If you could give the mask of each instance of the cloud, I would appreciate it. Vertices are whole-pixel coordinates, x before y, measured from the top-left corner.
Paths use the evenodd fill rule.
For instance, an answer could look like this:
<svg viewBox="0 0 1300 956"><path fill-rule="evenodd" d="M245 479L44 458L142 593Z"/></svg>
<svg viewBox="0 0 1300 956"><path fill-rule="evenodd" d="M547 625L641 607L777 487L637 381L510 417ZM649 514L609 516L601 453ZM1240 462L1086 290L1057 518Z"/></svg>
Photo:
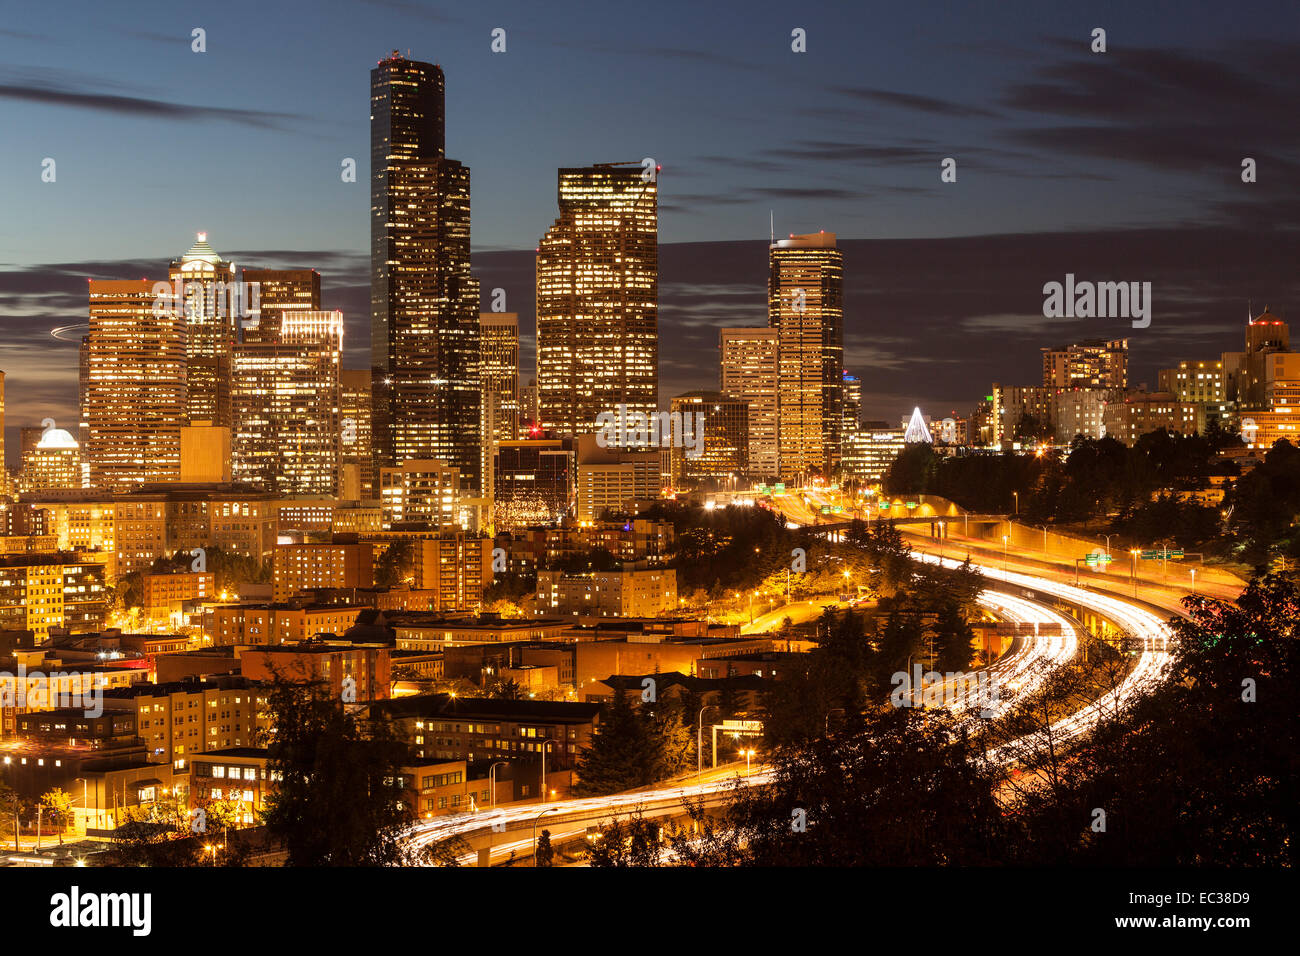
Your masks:
<svg viewBox="0 0 1300 956"><path fill-rule="evenodd" d="M0 98L43 105L85 109L120 115L138 116L166 120L193 121L225 121L264 129L285 129L286 121L304 119L296 114L184 104L135 96L100 93L65 82L49 81L36 74L23 77L8 76L0 84Z"/></svg>
<svg viewBox="0 0 1300 956"><path fill-rule="evenodd" d="M998 114L988 109L922 95L864 87L848 86L833 86L832 91L858 99L894 108L950 117L996 117Z"/></svg>

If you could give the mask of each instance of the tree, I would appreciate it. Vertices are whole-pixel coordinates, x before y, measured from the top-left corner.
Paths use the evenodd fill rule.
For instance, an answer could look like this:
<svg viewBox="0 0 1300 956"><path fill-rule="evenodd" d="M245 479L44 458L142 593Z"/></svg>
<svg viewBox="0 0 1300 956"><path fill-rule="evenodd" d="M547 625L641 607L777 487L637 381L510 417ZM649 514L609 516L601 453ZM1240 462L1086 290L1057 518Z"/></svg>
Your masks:
<svg viewBox="0 0 1300 956"><path fill-rule="evenodd" d="M19 832L20 828L19 817L23 802L18 793L7 785L0 785L0 811L6 822L12 820L16 853L19 849Z"/></svg>
<svg viewBox="0 0 1300 956"><path fill-rule="evenodd" d="M42 795L40 802L44 809L43 818L49 820L52 825L59 827L61 831L67 829L71 819L71 808L73 799L71 795L58 787ZM60 842L62 842L62 833L60 833Z"/></svg>
<svg viewBox="0 0 1300 956"><path fill-rule="evenodd" d="M390 542L375 562L375 584L380 587L392 587L400 584L412 577L414 573L414 542L408 538L397 538Z"/></svg>
<svg viewBox="0 0 1300 956"><path fill-rule="evenodd" d="M661 864L661 830L658 824L645 820L639 809L625 821L615 820L604 828L590 844L586 854L589 865L593 867L612 868L646 867L657 866Z"/></svg>
<svg viewBox="0 0 1300 956"><path fill-rule="evenodd" d="M934 669L940 672L964 672L971 664L974 654L973 643L975 635L955 601L946 601L940 608L931 629L934 636L935 659L933 663Z"/></svg>
<svg viewBox="0 0 1300 956"><path fill-rule="evenodd" d="M498 679L492 683L488 694L488 698L503 700L520 700L524 698L524 691L517 681L513 679Z"/></svg>
<svg viewBox="0 0 1300 956"><path fill-rule="evenodd" d="M588 748L578 755L577 762L579 781L574 790L579 795L603 795L650 785L662 779L664 762L662 742L655 733L645 712L633 708L622 686L616 688L613 700L602 708L600 723Z"/></svg>
<svg viewBox="0 0 1300 956"><path fill-rule="evenodd" d="M319 685L293 684L277 679L267 698L272 730L268 743L268 771L275 784L265 802L263 816L268 832L288 849L288 866L371 866L396 864L404 858L402 838L413 816L404 796L401 768L407 757L407 747L396 738L387 720L373 719L365 722L345 712L340 701L323 693Z"/></svg>
<svg viewBox="0 0 1300 956"><path fill-rule="evenodd" d="M534 857L535 867L549 867L553 865L554 853L551 842L550 830L543 829L538 839Z"/></svg>

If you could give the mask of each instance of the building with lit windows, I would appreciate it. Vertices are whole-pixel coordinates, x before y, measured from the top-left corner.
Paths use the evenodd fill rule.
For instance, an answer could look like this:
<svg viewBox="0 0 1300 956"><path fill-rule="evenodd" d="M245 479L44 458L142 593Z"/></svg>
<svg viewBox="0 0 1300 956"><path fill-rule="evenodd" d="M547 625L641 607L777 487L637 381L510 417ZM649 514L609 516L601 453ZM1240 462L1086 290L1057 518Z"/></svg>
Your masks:
<svg viewBox="0 0 1300 956"><path fill-rule="evenodd" d="M1043 364L1043 387L1063 389L1084 388L1089 389L1126 389L1127 383L1128 339L1109 340L1096 339L1073 344L1041 349Z"/></svg>
<svg viewBox="0 0 1300 956"><path fill-rule="evenodd" d="M654 172L638 164L623 163L558 170L558 217L540 241L536 259L537 379L540 427L560 438L595 432L597 415L624 405L629 412L653 413L658 408L658 349L657 296L658 286L657 185Z"/></svg>
<svg viewBox="0 0 1300 956"><path fill-rule="evenodd" d="M720 331L720 392L748 403L749 475L769 481L778 475L779 367L779 330L774 328L725 328Z"/></svg>
<svg viewBox="0 0 1300 956"><path fill-rule="evenodd" d="M1193 403L1181 402L1171 394L1132 391L1106 405L1104 413L1105 434L1127 445L1133 445L1142 435L1161 429L1173 434L1192 435L1197 434L1197 408Z"/></svg>
<svg viewBox="0 0 1300 956"><path fill-rule="evenodd" d="M50 426L43 430L35 444L24 452L21 483L24 491L39 491L81 488L80 446L68 431Z"/></svg>
<svg viewBox="0 0 1300 956"><path fill-rule="evenodd" d="M845 475L866 482L880 482L892 463L902 451L905 445L905 429L892 427L882 421L864 421L850 438L841 468Z"/></svg>
<svg viewBox="0 0 1300 956"><path fill-rule="evenodd" d="M342 634L355 624L362 607L353 605L300 603L284 604L271 604L252 602L242 602L216 605L207 608L203 630L212 637L214 646L295 644L310 640L321 634Z"/></svg>
<svg viewBox="0 0 1300 956"><path fill-rule="evenodd" d="M477 509L462 492L461 476L458 469L433 460L408 460L399 467L380 469L380 497L384 528L403 526L416 526L426 530L477 530Z"/></svg>
<svg viewBox="0 0 1300 956"><path fill-rule="evenodd" d="M51 628L64 628L76 632L98 631L104 626L110 593L105 583L105 568L103 563L66 552L0 554L0 630L30 630L39 638L48 637Z"/></svg>
<svg viewBox="0 0 1300 956"><path fill-rule="evenodd" d="M502 442L497 445L494 463L494 528L498 533L532 525L551 524L572 513L574 503L575 457L572 439L538 439Z"/></svg>
<svg viewBox="0 0 1300 956"><path fill-rule="evenodd" d="M324 691L336 700L342 700L346 681L348 689L349 703L362 703L386 699L391 695L390 650L389 645L352 643L326 637L298 644L285 644L250 647L239 650L240 670L244 676L257 681L274 682L277 678L293 682L319 683Z"/></svg>
<svg viewBox="0 0 1300 956"><path fill-rule="evenodd" d="M838 465L843 408L843 258L833 233L820 232L775 241L769 246L768 325L778 331L778 434L779 476L785 481L799 481L815 473L829 477Z"/></svg>
<svg viewBox="0 0 1300 956"><path fill-rule="evenodd" d="M234 350L233 415L233 475L236 480L282 494L334 494L339 480L341 399L340 366L343 332L343 313L296 310L282 313L276 339L239 344Z"/></svg>
<svg viewBox="0 0 1300 956"><path fill-rule="evenodd" d="M421 538L413 540L414 558L414 589L432 592L435 596L434 611L470 610L481 606L484 589L493 582L492 559L494 543L491 537L477 537L459 533L441 535L435 538Z"/></svg>
<svg viewBox="0 0 1300 956"><path fill-rule="evenodd" d="M437 65L406 59L395 51L371 70L371 348L374 397L372 435L378 466L395 466L409 459L436 459L458 469L466 488L478 489L480 476L479 285L470 270L470 169L444 155L444 74Z"/></svg>
<svg viewBox="0 0 1300 956"><path fill-rule="evenodd" d="M116 491L141 482L176 481L180 472L180 432L187 419L187 332L184 319L173 300L163 296L155 310L154 284L148 280L90 280L89 285L89 323L84 415L87 423L86 457L91 488Z"/></svg>
<svg viewBox="0 0 1300 956"><path fill-rule="evenodd" d="M1161 369L1158 373L1158 390L1172 394L1180 401L1196 404L1198 409L1198 430L1203 433L1213 423L1227 428L1232 416L1232 410L1226 396L1226 385L1222 361L1182 361L1175 368Z"/></svg>
<svg viewBox="0 0 1300 956"><path fill-rule="evenodd" d="M179 259L170 264L169 277L174 293L179 289L180 299L173 302L184 322L187 378L186 423L204 421L223 427L232 425L230 397L233 350L241 313L248 304L240 298L235 264L222 259L208 242L206 233L199 233L193 246Z"/></svg>
<svg viewBox="0 0 1300 956"><path fill-rule="evenodd" d="M1043 386L1009 386L993 383L991 415L993 445L1010 444L1018 440L1015 436L1022 423L1028 424L1030 419L1040 428L1050 427L1053 420L1053 405L1056 389Z"/></svg>
<svg viewBox="0 0 1300 956"><path fill-rule="evenodd" d="M601 518L605 511L622 512L630 507L635 511L635 502L659 498L663 487L663 470L660 451L625 451L613 448L601 448L597 443L597 435L583 435L577 440L575 489L576 517L581 521L593 521Z"/></svg>
<svg viewBox="0 0 1300 956"><path fill-rule="evenodd" d="M105 713L135 713L138 737L145 743L148 762L171 765L176 772L185 772L197 755L226 748L249 746L256 742L260 730L269 729L269 720L265 713L266 691L240 674L160 683L143 683L106 690L103 696Z"/></svg>
<svg viewBox="0 0 1300 956"><path fill-rule="evenodd" d="M678 600L675 570L663 568L639 568L627 564L623 569L606 571L570 572L555 570L537 571L536 614L540 616L653 617L677 611Z"/></svg>
<svg viewBox="0 0 1300 956"><path fill-rule="evenodd" d="M372 436L372 393L370 368L357 369L342 369L340 375L340 458L341 478L338 491L338 497L349 500L368 500L377 497Z"/></svg>
<svg viewBox="0 0 1300 956"><path fill-rule="evenodd" d="M321 312L321 297L320 274L312 269L284 270L243 269L242 275L243 282L250 287L256 286L257 295L250 298L250 315L243 323L242 342L279 342L284 315L297 312Z"/></svg>
<svg viewBox="0 0 1300 956"><path fill-rule="evenodd" d="M685 488L706 482L733 486L749 473L749 403L745 400L730 397L718 392L700 390L685 393L671 399L671 412L690 424L692 432L702 424L702 447L688 448L674 441L671 447L671 475L674 488ZM700 451L699 456L693 456L696 449Z"/></svg>
<svg viewBox="0 0 1300 956"><path fill-rule="evenodd" d="M348 542L279 544L275 547L273 566L273 592L275 602L284 601L301 591L307 591L317 588L367 588L373 586L374 546L369 543Z"/></svg>

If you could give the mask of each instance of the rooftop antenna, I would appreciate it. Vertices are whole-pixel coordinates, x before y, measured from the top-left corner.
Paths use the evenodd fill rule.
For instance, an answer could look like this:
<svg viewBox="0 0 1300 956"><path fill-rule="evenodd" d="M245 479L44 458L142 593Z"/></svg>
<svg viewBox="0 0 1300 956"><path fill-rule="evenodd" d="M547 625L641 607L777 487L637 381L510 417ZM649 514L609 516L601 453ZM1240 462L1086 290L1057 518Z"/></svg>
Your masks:
<svg viewBox="0 0 1300 956"><path fill-rule="evenodd" d="M770 243L773 244L775 243L774 225L774 212L770 209Z"/></svg>
<svg viewBox="0 0 1300 956"><path fill-rule="evenodd" d="M1248 298L1248 324L1251 324L1253 321L1253 301Z"/></svg>

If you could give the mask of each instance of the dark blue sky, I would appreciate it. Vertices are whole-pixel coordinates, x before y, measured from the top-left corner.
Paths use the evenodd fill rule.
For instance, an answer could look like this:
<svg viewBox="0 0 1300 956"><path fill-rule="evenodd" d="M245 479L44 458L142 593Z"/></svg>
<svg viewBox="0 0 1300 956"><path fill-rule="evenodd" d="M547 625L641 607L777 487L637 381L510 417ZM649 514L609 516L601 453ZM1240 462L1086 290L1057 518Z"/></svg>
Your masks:
<svg viewBox="0 0 1300 956"><path fill-rule="evenodd" d="M0 28L0 365L9 374L9 426L70 415L75 402L75 346L50 340L49 329L85 321L84 276L155 276L205 228L217 250L245 265L294 264L321 268L327 303L349 312L350 346L364 348L365 257L368 241L368 69L392 48L441 64L447 75L447 154L472 167L475 262L487 288L502 284L527 327L532 320L530 263L504 250L531 250L554 217L556 167L653 157L661 164L661 241L666 244L753 240L747 255L726 244L663 257L663 396L713 381L717 325L761 319L769 209L780 233L825 229L851 240L846 320L847 363L865 380L869 413L894 418L916 401L969 407L993 379L1034 381L1038 346L1117 331L1076 323L1042 329L1041 284L1086 267L1090 248L1109 278L1155 281L1155 322L1133 346L1140 376L1146 348L1155 365L1234 346L1248 296L1285 314L1297 291L1295 229L1300 179L1300 3L679 3L192 3L172 2L7 4ZM1240 183L1241 157L1259 160L1259 183ZM1090 31L1106 28L1108 53L1089 53ZM958 182L940 183L939 162L956 157ZM357 183L339 181L342 158L358 160ZM190 52L192 28L207 29L207 53ZM792 28L806 29L808 53L790 52ZM57 183L40 182L42 158L56 159ZM492 28L507 30L507 52L490 52ZM979 271L961 267L972 249L990 253ZM1003 237L982 247L953 241L978 235Z"/></svg>

